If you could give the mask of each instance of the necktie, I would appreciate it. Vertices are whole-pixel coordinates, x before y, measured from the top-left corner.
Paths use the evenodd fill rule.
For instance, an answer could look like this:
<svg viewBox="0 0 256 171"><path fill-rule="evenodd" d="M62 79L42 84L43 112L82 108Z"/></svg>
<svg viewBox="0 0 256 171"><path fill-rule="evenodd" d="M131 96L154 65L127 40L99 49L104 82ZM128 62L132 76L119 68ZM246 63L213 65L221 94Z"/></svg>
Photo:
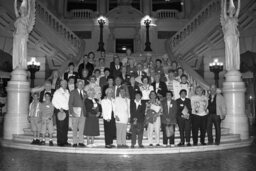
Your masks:
<svg viewBox="0 0 256 171"><path fill-rule="evenodd" d="M116 97L120 96L119 95L120 89L118 86L116 93Z"/></svg>
<svg viewBox="0 0 256 171"><path fill-rule="evenodd" d="M83 99L82 90L80 90L80 96L83 101Z"/></svg>

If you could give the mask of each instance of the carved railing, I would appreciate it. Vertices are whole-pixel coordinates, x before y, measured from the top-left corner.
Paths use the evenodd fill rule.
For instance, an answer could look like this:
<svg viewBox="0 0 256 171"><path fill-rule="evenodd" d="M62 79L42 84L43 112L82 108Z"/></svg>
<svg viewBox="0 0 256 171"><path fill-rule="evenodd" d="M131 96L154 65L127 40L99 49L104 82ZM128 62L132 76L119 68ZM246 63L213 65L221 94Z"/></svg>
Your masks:
<svg viewBox="0 0 256 171"><path fill-rule="evenodd" d="M182 40L183 40L190 35L199 27L209 18L214 14L219 13L220 15L221 0L213 0L207 4L199 13L195 16L179 31L169 39L169 43L171 47L171 49L173 49L179 45Z"/></svg>
<svg viewBox="0 0 256 171"><path fill-rule="evenodd" d="M178 12L179 14L178 10L157 10L155 16L156 14L156 18L160 19L164 19L177 18L178 16Z"/></svg>
<svg viewBox="0 0 256 171"><path fill-rule="evenodd" d="M39 17L53 29L58 33L65 39L71 43L71 44L77 48L80 48L82 40L66 26L53 14L39 1L36 1L36 15Z"/></svg>
<svg viewBox="0 0 256 171"><path fill-rule="evenodd" d="M70 11L70 16L71 18L80 19L90 19L94 18L94 12L92 10L86 9L75 9Z"/></svg>

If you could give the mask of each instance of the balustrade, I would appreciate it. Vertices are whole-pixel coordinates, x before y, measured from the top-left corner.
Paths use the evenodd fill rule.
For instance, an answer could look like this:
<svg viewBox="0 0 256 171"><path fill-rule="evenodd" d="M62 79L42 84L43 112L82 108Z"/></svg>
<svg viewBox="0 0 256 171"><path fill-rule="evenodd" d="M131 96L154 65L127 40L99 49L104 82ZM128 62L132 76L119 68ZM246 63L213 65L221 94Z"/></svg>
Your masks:
<svg viewBox="0 0 256 171"><path fill-rule="evenodd" d="M176 47L179 43L191 34L203 23L210 17L212 16L212 14L220 11L220 0L214 0L210 2L201 10L192 20L179 31L174 35L170 38L169 43L170 44L172 49Z"/></svg>
<svg viewBox="0 0 256 171"><path fill-rule="evenodd" d="M94 14L92 10L86 9L74 9L76 10L71 10L71 16L72 18L83 19L92 19L94 16Z"/></svg>
<svg viewBox="0 0 256 171"><path fill-rule="evenodd" d="M79 48L81 44L80 40L77 36L76 34L75 34L68 28L57 18L56 19L55 15L50 12L40 1L36 1L36 7L37 15L44 21L54 30L59 33L68 41L73 45L78 48Z"/></svg>
<svg viewBox="0 0 256 171"><path fill-rule="evenodd" d="M179 12L176 10L157 10L156 13L156 17L159 19L166 19L173 18L177 18Z"/></svg>

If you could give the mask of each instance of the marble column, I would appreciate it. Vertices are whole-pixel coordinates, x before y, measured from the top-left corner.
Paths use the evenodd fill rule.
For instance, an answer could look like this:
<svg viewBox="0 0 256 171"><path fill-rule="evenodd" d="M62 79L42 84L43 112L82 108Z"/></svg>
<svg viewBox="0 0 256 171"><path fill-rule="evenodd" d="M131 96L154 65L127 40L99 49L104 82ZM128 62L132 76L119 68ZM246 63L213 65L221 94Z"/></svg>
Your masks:
<svg viewBox="0 0 256 171"><path fill-rule="evenodd" d="M142 10L143 8L143 13L146 15L151 15L152 5L152 0L143 0L143 5Z"/></svg>
<svg viewBox="0 0 256 171"><path fill-rule="evenodd" d="M11 80L8 83L8 85L6 89L8 94L7 99L8 99L7 106L7 114L5 115L4 122L4 139L12 139L14 134L22 134L24 133L23 129L28 128L29 124L27 120L28 112L29 101L30 85L28 81L27 80L27 72L24 70L20 69L16 69L12 72L11 76Z"/></svg>
<svg viewBox="0 0 256 171"><path fill-rule="evenodd" d="M98 0L97 2L98 10L100 15L105 15L107 11L107 8L108 4L107 6L108 1L107 0L103 0L102 2L102 0Z"/></svg>
<svg viewBox="0 0 256 171"><path fill-rule="evenodd" d="M246 91L245 85L241 78L241 73L238 71L228 71L226 75L225 76L226 80L223 84L223 90L226 103L227 107L227 115L225 119L222 124L223 127L228 128L230 129L230 133L235 134L240 134L241 139L248 139L249 137L249 132L248 117L246 116L245 109L245 89Z"/></svg>

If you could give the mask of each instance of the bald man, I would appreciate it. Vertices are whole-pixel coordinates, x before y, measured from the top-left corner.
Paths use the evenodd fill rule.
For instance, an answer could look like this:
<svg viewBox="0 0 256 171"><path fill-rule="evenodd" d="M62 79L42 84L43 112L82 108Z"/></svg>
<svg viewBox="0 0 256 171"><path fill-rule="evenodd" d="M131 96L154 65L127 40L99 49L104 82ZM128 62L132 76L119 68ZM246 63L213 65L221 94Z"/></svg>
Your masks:
<svg viewBox="0 0 256 171"><path fill-rule="evenodd" d="M215 85L211 85L210 88L210 94L208 102L208 112L209 110L207 125L208 144L211 145L213 144L213 138L212 133L213 125L214 125L216 133L215 134L215 145L219 145L220 144L221 132L221 128L220 123L221 125L221 120L225 119L226 113L226 106L224 97L219 93L217 93L217 89Z"/></svg>
<svg viewBox="0 0 256 171"><path fill-rule="evenodd" d="M57 128L57 145L60 146L70 146L70 144L68 142L68 136L67 138L68 132L69 114L68 115L69 105L69 97L70 95L68 90L67 89L67 82L66 80L62 80L61 83L61 87L55 91L52 101L53 106L55 107L56 113L60 112L64 112L66 116L65 116L64 120L61 120L61 119L57 117L57 122L56 120Z"/></svg>

